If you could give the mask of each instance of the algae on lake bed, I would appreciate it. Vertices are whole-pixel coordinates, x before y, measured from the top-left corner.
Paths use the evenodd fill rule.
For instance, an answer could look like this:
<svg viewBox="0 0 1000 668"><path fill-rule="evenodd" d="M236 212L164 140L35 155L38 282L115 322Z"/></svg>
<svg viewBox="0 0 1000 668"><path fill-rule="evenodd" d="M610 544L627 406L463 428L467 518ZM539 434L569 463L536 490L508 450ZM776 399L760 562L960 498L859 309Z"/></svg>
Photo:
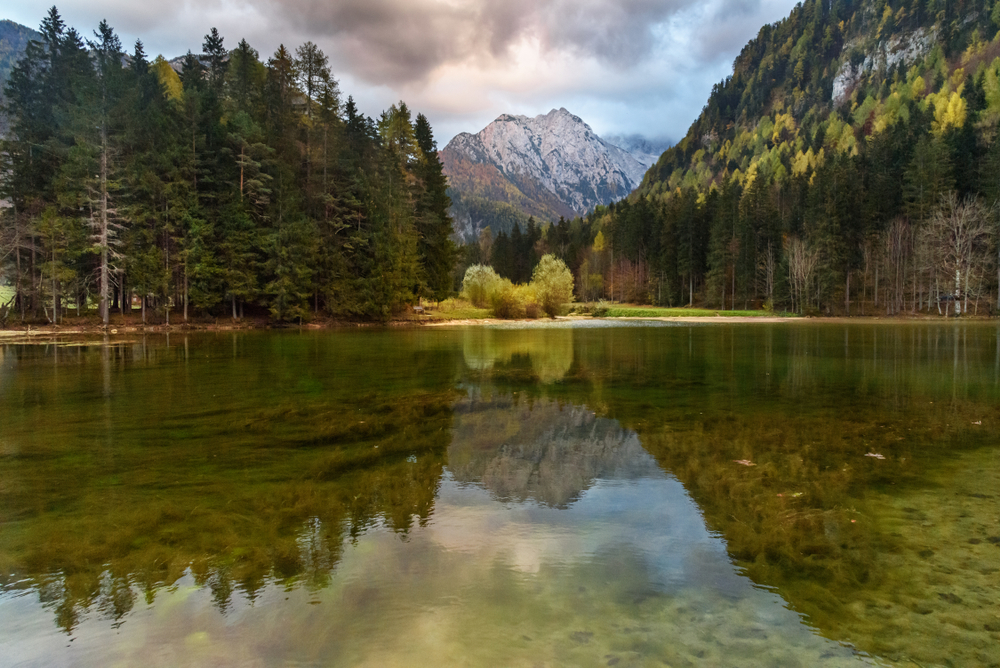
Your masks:
<svg viewBox="0 0 1000 668"><path fill-rule="evenodd" d="M159 656L191 664L280 663L363 665L415 663L632 665L654 660L674 665L844 665L867 662L932 665L997 665L998 525L1000 348L992 325L763 325L547 328L207 335L82 348L0 347L0 577L1 648L26 660L70 660L84 664ZM69 649L49 629L75 637Z"/></svg>

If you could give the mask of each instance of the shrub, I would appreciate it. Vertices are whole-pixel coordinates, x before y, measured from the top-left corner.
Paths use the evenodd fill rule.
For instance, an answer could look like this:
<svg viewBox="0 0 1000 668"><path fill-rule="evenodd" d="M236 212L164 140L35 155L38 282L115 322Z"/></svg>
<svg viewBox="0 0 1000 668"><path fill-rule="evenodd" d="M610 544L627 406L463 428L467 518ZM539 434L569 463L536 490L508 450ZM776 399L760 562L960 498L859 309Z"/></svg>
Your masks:
<svg viewBox="0 0 1000 668"><path fill-rule="evenodd" d="M515 285L510 280L500 277L490 297L490 306L495 317L506 319L529 318L537 318L541 309L533 286Z"/></svg>
<svg viewBox="0 0 1000 668"><path fill-rule="evenodd" d="M537 295L537 301L546 314L553 317L559 313L565 304L573 301L573 288L574 282L572 274L564 262L553 255L549 254L541 258L533 273L531 284Z"/></svg>
<svg viewBox="0 0 1000 668"><path fill-rule="evenodd" d="M466 272L463 280L462 295L475 306L481 308L486 307L491 301L492 295L500 286L503 279L488 265L477 264L469 267Z"/></svg>

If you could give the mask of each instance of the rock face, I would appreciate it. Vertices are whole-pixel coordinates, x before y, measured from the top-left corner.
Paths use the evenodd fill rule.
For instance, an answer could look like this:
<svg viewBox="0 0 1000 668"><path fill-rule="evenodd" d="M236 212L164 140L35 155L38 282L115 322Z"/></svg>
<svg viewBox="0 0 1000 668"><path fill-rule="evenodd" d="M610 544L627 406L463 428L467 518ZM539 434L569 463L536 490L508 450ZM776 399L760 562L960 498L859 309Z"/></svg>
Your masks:
<svg viewBox="0 0 1000 668"><path fill-rule="evenodd" d="M606 204L623 198L638 186L646 170L645 166L628 152L598 137L586 123L563 108L532 118L504 114L476 135L465 133L457 135L441 152L453 189L463 192L475 189L462 174L449 173L447 164L483 165L494 169L522 193L543 191L565 207L567 213L584 214L599 204ZM549 210L564 208L548 203Z"/></svg>
<svg viewBox="0 0 1000 668"><path fill-rule="evenodd" d="M864 61L853 65L850 58L844 58L833 82L831 99L835 105L844 104L862 77L874 71L885 71L898 64L909 65L921 58L933 47L938 38L938 30L933 27L928 29L921 27L912 32L893 35L889 39L879 41L871 52L865 53ZM842 52L846 54L858 46L859 39L844 45Z"/></svg>

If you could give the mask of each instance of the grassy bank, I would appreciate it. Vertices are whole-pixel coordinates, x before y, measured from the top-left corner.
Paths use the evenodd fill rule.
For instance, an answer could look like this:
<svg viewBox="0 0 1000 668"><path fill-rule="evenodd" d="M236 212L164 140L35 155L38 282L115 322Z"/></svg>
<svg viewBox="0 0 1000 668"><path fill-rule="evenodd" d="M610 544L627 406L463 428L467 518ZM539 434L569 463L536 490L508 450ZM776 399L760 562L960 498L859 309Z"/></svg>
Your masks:
<svg viewBox="0 0 1000 668"><path fill-rule="evenodd" d="M409 319L421 321L431 320L436 321L461 320L475 320L488 319L494 317L489 309L476 307L466 300L458 298L450 298L435 305L428 304L424 306L423 314L408 314L405 319Z"/></svg>
<svg viewBox="0 0 1000 668"><path fill-rule="evenodd" d="M718 310L694 308L674 308L639 306L617 305L608 308L602 317L644 317L648 318L673 317L795 317L789 314L769 312L760 310Z"/></svg>

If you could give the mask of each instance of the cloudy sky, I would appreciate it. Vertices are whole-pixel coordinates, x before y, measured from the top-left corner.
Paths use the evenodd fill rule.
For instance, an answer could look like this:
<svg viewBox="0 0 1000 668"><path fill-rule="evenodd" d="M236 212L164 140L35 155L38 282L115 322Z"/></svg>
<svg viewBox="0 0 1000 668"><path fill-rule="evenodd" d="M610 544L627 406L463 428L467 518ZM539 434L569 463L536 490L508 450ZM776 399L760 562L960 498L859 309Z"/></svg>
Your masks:
<svg viewBox="0 0 1000 668"><path fill-rule="evenodd" d="M651 138L680 139L703 106L713 84L729 74L736 54L764 23L777 21L789 13L796 0L239 0L176 0L169 2L138 2L134 0L63 0L57 5L65 21L87 36L105 17L128 46L141 37L148 53L171 57L199 49L207 30L216 26L231 49L244 37L266 58L282 43L292 48L310 39L326 53L343 92L354 96L362 112L374 116L399 99L427 115L442 146L458 131L476 132L503 112L533 116L563 106L588 122L599 135L638 133ZM0 16L37 28L44 12L38 0L5 0Z"/></svg>

